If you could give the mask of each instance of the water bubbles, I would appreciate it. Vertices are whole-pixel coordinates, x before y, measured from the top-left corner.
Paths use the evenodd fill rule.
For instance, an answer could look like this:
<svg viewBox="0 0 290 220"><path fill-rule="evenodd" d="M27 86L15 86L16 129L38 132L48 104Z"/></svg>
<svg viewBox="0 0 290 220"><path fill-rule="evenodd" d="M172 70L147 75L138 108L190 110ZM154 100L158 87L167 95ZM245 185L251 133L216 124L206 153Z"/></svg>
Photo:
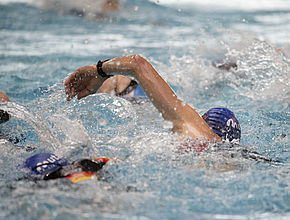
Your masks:
<svg viewBox="0 0 290 220"><path fill-rule="evenodd" d="M119 100L115 99L115 101L114 99L112 104L118 107L122 106L121 105L121 101L120 103Z"/></svg>
<svg viewBox="0 0 290 220"><path fill-rule="evenodd" d="M3 11L7 26L2 33L4 41L2 53L7 63L2 65L1 82L13 99L26 104L30 114L24 113L21 118L35 121L34 128L44 135L42 149L62 153L70 159L99 156L115 156L122 159L105 167L103 180L86 182L81 185L70 184L63 180L36 183L16 178L15 163L32 153L1 140L1 194L4 217L19 218L23 217L39 219L54 210L55 217L81 218L85 216L90 219L107 218L151 218L201 218L210 219L214 216L221 218L252 218L266 212L287 213L287 168L282 165L277 169L271 165L241 157L238 146L214 146L198 153L193 150L182 154L177 150L187 142L171 133L172 123L165 121L149 101L137 104L108 94L96 94L83 99L66 102L62 86L57 86L47 93L38 91L36 96L31 90L39 87L39 83L46 85L62 81L66 73L79 66L94 62L96 56L103 58L124 54L141 53L149 59L174 89L178 97L183 99L181 105L192 104L201 112L209 107L224 106L233 108L241 123L243 131L242 147L248 143L258 147L246 146L247 149L281 157L286 165L289 140L287 133L289 115L285 115L289 106L289 60L268 43L260 41L271 36L281 43L273 30L281 30L276 19L275 26L259 25L259 19L252 26L259 35L267 28L271 34L258 39L248 32L250 28L248 17L255 18L257 13L240 13L192 12L187 7L185 12L177 7L173 8L153 4L147 1L119 1L130 7L121 7L118 20L109 18L104 22L96 23L69 16L54 16L54 12L40 13L37 9L21 4L13 4ZM215 68L211 62L216 59L237 62L238 68L227 71ZM10 27L9 17L4 14L25 9L25 13ZM65 9L78 8L76 2L83 3L88 1L64 0ZM61 144L55 148L50 147L51 138L46 136L48 130ZM87 18L90 12L96 17L95 9L81 7L81 11ZM275 12L277 18L288 17L287 13ZM38 16L45 16L41 26L37 26ZM271 22L271 12L261 12ZM241 33L240 24L246 27L246 33ZM59 25L65 25L65 30L58 29ZM121 65L111 60L108 64ZM270 116L265 114L274 109ZM35 119L34 114L42 116ZM21 87L14 86L21 82ZM277 200L270 195L277 195ZM97 4L101 1L90 1ZM224 215L215 213L230 213Z"/></svg>
<svg viewBox="0 0 290 220"><path fill-rule="evenodd" d="M238 68L232 68L227 71L218 71L211 80L207 79L204 80L204 90L211 91L228 86L240 94L254 99L263 100L269 98L278 97L280 99L285 99L285 94L282 93L283 88L285 88L287 80L287 76L289 71L289 67L281 54L277 52L275 48L268 43L257 39L249 40L249 41L240 48L230 48L226 56L225 63L230 62L235 62ZM280 87L275 84L283 78L284 85ZM234 91L229 90L229 93L233 93ZM270 90L275 92L271 94Z"/></svg>
<svg viewBox="0 0 290 220"><path fill-rule="evenodd" d="M60 145L57 139L54 138L47 126L40 116L36 115L35 115L30 112L24 107L15 103L11 102L6 103L0 102L1 109L5 110L6 111L12 116L19 119L23 120L27 122L33 127L35 131L38 135L39 139L45 143L49 146L54 150Z"/></svg>
<svg viewBox="0 0 290 220"><path fill-rule="evenodd" d="M169 121L164 121L163 126L164 129L168 129L168 130L172 129L173 125L173 123Z"/></svg>

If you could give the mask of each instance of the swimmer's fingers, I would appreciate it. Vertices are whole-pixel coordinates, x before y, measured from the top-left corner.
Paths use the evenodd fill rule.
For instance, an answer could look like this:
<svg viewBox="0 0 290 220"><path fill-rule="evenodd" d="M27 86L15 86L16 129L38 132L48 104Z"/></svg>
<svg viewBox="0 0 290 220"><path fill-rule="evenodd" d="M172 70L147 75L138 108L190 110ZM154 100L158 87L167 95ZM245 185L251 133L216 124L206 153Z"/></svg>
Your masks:
<svg viewBox="0 0 290 220"><path fill-rule="evenodd" d="M66 80L65 79L64 85L66 88L69 87L72 81L72 80L75 76L74 77L75 73L74 71L73 74L72 72Z"/></svg>
<svg viewBox="0 0 290 220"><path fill-rule="evenodd" d="M90 65L92 66L86 66L79 68L75 71L68 77L64 83L65 88L65 92L67 95L67 100L69 100L73 98L73 97L77 95L77 98L80 99L91 94L95 93L99 86L98 85L100 80L96 77L96 75L97 71L95 65Z"/></svg>
<svg viewBox="0 0 290 220"><path fill-rule="evenodd" d="M75 88L77 85L77 80L76 82L77 77L77 73L75 72L73 72L64 83L65 88L65 92L67 95L67 100L69 100L73 98L75 93Z"/></svg>
<svg viewBox="0 0 290 220"><path fill-rule="evenodd" d="M94 92L87 89L86 89L82 90L82 91L78 93L77 98L78 99L84 98L85 97L89 95L94 93Z"/></svg>
<svg viewBox="0 0 290 220"><path fill-rule="evenodd" d="M68 101L72 99L76 94L75 88L73 86L69 86L65 88L65 92L67 95L67 99Z"/></svg>
<svg viewBox="0 0 290 220"><path fill-rule="evenodd" d="M76 86L79 82L80 81L90 74L87 73L91 72L89 70L89 66L86 66L79 68L72 73L71 73L69 77L65 80L64 85L66 87Z"/></svg>
<svg viewBox="0 0 290 220"><path fill-rule="evenodd" d="M86 77L88 76L84 70L83 72L83 68L79 68L68 77L64 83L65 88L65 92L67 95L67 100L69 100L73 98L76 94L80 92L86 88Z"/></svg>
<svg viewBox="0 0 290 220"><path fill-rule="evenodd" d="M102 84L102 82L97 77L93 77L95 78L92 78L88 81L82 84L79 88L83 89L81 91L77 91L79 92L77 98L80 99L92 94L95 94L99 88Z"/></svg>

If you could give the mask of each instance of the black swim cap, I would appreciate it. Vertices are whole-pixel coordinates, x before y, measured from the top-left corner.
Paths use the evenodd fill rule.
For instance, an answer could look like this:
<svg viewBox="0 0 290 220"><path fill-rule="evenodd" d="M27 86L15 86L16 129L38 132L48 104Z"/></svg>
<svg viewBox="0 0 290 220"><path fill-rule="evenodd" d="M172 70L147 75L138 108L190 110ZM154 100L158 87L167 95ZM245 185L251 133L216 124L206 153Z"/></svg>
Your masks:
<svg viewBox="0 0 290 220"><path fill-rule="evenodd" d="M8 121L9 121L10 116L9 115L6 111L0 109L0 124L3 123L7 122Z"/></svg>

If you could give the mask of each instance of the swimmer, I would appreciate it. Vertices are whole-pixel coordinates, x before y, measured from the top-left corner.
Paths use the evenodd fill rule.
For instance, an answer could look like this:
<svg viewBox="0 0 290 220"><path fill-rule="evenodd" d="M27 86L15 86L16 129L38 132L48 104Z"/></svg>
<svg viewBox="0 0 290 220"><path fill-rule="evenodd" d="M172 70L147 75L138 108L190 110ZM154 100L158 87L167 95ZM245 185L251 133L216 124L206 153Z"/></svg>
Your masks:
<svg viewBox="0 0 290 220"><path fill-rule="evenodd" d="M71 100L75 95L79 99L91 94L99 89L108 78L114 73L129 76L135 78L147 96L162 115L164 119L172 122L173 126L172 131L183 136L189 136L200 141L209 141L218 142L222 141L239 142L241 135L241 131L239 123L233 112L226 108L215 108L211 109L202 117L191 107L187 104L184 104L148 61L139 55L130 55L115 58L101 62L100 60L97 64L82 67L73 72L64 83L67 100Z"/></svg>
<svg viewBox="0 0 290 220"><path fill-rule="evenodd" d="M92 20L99 19L103 16L107 15L115 11L119 10L120 5L119 4L119 0L38 0L34 2L34 4L41 9L46 10L51 10L56 11L62 14L70 14L78 16L81 16Z"/></svg>
<svg viewBox="0 0 290 220"><path fill-rule="evenodd" d="M67 179L74 183L81 181L98 178L97 172L110 160L107 158L81 159L70 163L65 159L52 154L44 153L40 153L42 154L37 154L27 159L24 164L24 168L28 169L30 172L28 178L49 180L50 179L63 178ZM10 118L10 116L7 112L0 109L0 124L7 122ZM4 93L0 91L0 102L6 102L10 101L9 97ZM10 141L14 143L14 141L8 140Z"/></svg>
<svg viewBox="0 0 290 220"><path fill-rule="evenodd" d="M62 178L67 179L74 183L86 180L96 179L100 176L99 172L103 167L109 160L109 158L99 157L101 158L87 159L82 159L74 161L70 163L64 158L58 157L57 155L49 153L40 153L32 156L25 160L23 168L28 171L27 178L35 180L48 180Z"/></svg>

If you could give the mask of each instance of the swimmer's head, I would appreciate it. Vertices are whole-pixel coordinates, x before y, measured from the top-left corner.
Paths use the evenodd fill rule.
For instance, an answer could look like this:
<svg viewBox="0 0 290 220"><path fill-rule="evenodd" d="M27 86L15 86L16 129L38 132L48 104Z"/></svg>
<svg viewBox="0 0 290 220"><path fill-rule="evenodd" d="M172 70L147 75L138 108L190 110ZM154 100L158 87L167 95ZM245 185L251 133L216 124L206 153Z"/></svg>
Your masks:
<svg viewBox="0 0 290 220"><path fill-rule="evenodd" d="M241 130L240 125L238 121L233 112L226 108L213 108L209 110L202 116L202 117L216 134L220 136L223 140L231 142L239 142L240 140L241 134Z"/></svg>
<svg viewBox="0 0 290 220"><path fill-rule="evenodd" d="M7 122L8 120L9 122L10 115L5 111L0 109L0 124L3 123Z"/></svg>
<svg viewBox="0 0 290 220"><path fill-rule="evenodd" d="M54 171L62 166L68 165L68 163L66 159L58 157L57 155L48 153L39 153L41 154L37 154L27 159L26 160L24 163L24 168L26 168L33 172L33 174L41 175L45 175L50 173Z"/></svg>
<svg viewBox="0 0 290 220"><path fill-rule="evenodd" d="M0 109L0 124L8 121L10 117L10 115L5 111ZM4 93L0 91L0 102L8 102L10 101L8 96Z"/></svg>

